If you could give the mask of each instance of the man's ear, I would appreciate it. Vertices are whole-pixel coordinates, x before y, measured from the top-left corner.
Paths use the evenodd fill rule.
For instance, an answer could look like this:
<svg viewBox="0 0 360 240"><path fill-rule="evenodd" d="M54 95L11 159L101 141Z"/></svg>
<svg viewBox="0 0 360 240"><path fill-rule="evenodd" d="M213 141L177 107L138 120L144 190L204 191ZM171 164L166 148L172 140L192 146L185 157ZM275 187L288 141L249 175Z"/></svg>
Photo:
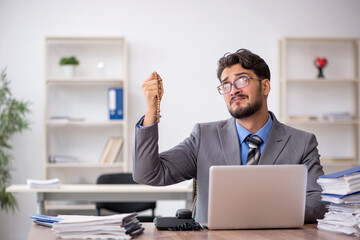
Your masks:
<svg viewBox="0 0 360 240"><path fill-rule="evenodd" d="M268 79L263 79L262 81L262 85L263 91L265 96L268 96L271 89L270 82L270 80Z"/></svg>

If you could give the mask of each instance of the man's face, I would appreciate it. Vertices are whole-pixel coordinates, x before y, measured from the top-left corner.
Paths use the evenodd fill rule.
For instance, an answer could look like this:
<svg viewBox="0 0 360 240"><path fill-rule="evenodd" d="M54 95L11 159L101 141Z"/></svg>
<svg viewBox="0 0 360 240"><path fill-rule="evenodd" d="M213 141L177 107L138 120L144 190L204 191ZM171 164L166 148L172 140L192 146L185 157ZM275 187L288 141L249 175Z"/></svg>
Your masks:
<svg viewBox="0 0 360 240"><path fill-rule="evenodd" d="M260 81L252 70L248 70L243 68L239 63L228 68L225 68L221 75L221 82L222 84L227 82L232 83L236 80L243 76L250 77L250 81L249 85L242 88L238 89L233 85L230 92L223 95L229 111L234 118L239 119L246 118L261 110L266 99L268 92L264 93L263 88L262 81Z"/></svg>

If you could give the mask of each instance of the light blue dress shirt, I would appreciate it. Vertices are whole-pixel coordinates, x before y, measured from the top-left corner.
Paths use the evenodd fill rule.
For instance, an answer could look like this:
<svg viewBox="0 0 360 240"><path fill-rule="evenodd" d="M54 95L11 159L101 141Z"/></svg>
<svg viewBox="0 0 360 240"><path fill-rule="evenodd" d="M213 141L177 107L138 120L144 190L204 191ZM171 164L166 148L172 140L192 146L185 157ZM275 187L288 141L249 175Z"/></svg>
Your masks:
<svg viewBox="0 0 360 240"><path fill-rule="evenodd" d="M246 165L248 152L249 150L249 145L247 141L245 141L246 137L250 135L251 136L255 135L259 136L262 140L262 142L260 145L260 152L261 154L263 150L267 140L270 133L273 122L272 118L271 117L269 113L269 117L268 120L264 126L258 131L254 134L249 131L243 127L236 121L236 127L239 139L240 144L241 164L242 165Z"/></svg>

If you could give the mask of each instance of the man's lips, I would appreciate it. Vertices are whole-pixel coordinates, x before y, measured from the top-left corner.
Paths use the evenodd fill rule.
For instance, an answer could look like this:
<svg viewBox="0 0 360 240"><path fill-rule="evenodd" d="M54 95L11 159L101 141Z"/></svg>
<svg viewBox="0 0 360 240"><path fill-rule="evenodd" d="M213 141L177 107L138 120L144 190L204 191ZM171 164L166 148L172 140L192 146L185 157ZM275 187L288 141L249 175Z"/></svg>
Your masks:
<svg viewBox="0 0 360 240"><path fill-rule="evenodd" d="M240 95L237 95L231 98L230 102L230 106L233 102L234 103L241 101L245 99L248 99L248 96L243 94L238 94Z"/></svg>

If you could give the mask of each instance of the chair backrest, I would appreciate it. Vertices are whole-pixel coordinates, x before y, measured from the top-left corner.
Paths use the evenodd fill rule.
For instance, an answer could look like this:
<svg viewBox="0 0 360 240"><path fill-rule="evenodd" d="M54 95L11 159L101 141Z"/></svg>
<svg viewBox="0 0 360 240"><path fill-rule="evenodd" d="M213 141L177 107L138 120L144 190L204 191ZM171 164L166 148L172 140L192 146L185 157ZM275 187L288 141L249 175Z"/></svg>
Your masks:
<svg viewBox="0 0 360 240"><path fill-rule="evenodd" d="M98 177L97 182L97 184L138 184L133 180L132 173L116 173L114 174L104 174Z"/></svg>
<svg viewBox="0 0 360 240"><path fill-rule="evenodd" d="M121 213L140 212L146 210L151 209L154 216L154 210L156 207L156 202L96 202L96 208L98 212L98 215L100 215L100 209L103 208L112 211L116 212ZM98 177L97 184L138 184L133 179L131 173L116 173L114 174L104 174Z"/></svg>

